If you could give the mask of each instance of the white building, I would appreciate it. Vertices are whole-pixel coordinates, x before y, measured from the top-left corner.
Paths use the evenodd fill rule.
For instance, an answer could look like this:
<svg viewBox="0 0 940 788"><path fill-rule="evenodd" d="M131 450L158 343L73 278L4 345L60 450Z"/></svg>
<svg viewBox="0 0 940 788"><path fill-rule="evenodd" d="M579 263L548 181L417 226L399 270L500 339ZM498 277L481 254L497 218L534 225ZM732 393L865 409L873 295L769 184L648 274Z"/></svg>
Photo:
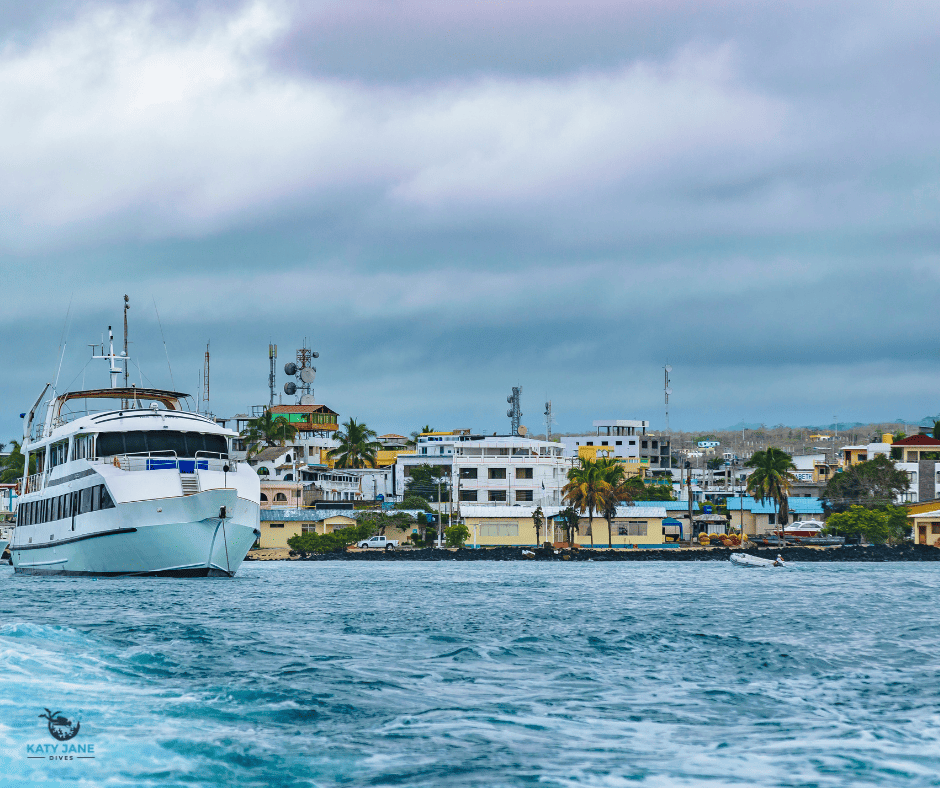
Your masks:
<svg viewBox="0 0 940 788"><path fill-rule="evenodd" d="M596 420L592 422L595 432L588 434L560 436L559 440L564 447L564 456L573 458L578 456L580 446L601 447L609 451L611 457L636 461L648 460L651 469L667 468L670 451L668 439L648 434L649 421L619 419L617 420Z"/></svg>
<svg viewBox="0 0 940 788"><path fill-rule="evenodd" d="M562 489L567 483L567 474L573 463L572 459L564 456L563 446L558 443L513 436L495 436L456 443L453 458L453 474L454 496L459 505L477 503L500 506L523 504L549 506L562 504Z"/></svg>

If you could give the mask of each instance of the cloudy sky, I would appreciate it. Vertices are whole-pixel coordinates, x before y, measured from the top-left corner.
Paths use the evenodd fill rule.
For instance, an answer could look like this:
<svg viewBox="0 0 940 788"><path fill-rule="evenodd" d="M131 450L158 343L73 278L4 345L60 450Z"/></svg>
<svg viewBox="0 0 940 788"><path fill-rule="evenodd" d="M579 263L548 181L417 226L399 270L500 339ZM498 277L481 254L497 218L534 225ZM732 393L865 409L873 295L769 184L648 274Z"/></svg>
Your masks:
<svg viewBox="0 0 940 788"><path fill-rule="evenodd" d="M129 294L134 381L170 387L170 376L154 305L159 308L176 387L195 392L206 343L211 342L211 405L225 415L267 402L267 344L279 344L281 366L307 337L319 353L316 399L383 431L408 432L421 424L506 431L506 394L522 384L524 423L541 432L543 400L553 399L558 431L576 431L603 417L645 418L663 428L663 363L673 365L672 428L719 428L739 421L799 424L915 418L939 411L940 344L935 319L938 287L940 7L936 2L600 2L269 1L255 2L51 2L0 6L0 327L0 440L21 430L18 416L55 376L60 346L69 324L58 387L107 384L102 362L87 363L89 348L112 323L120 338L122 295Z"/></svg>

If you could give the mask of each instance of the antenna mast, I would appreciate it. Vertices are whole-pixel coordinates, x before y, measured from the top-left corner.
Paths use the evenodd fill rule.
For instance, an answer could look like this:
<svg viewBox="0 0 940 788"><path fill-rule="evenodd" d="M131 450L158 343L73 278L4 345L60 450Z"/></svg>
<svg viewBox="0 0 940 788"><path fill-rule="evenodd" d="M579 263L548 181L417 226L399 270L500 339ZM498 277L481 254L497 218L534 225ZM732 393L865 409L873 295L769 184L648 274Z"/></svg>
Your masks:
<svg viewBox="0 0 940 788"><path fill-rule="evenodd" d="M511 420L511 433L514 437L519 435L519 429L521 422L522 413L521 408L521 398L522 386L513 386L511 395L507 397L507 401L512 407L507 411L507 415Z"/></svg>
<svg viewBox="0 0 940 788"><path fill-rule="evenodd" d="M124 294L124 301L123 323L124 333L124 350L123 354L126 360L128 353L128 321L129 299L128 295ZM128 378L129 370L127 361L124 362L124 389L128 388ZM128 402L124 399L123 407L128 407Z"/></svg>
<svg viewBox="0 0 940 788"><path fill-rule="evenodd" d="M545 411L544 413L546 425L546 440L551 442L551 429L553 421L552 404L550 400L545 403Z"/></svg>
<svg viewBox="0 0 940 788"><path fill-rule="evenodd" d="M209 413L210 388L209 381L210 361L209 342L207 342L207 348L205 354L203 381L203 399L206 413Z"/></svg>
<svg viewBox="0 0 940 788"><path fill-rule="evenodd" d="M277 344L269 344L269 361L270 365L269 380L270 397L269 402L269 409L274 406L275 369L275 365L277 357Z"/></svg>
<svg viewBox="0 0 940 788"><path fill-rule="evenodd" d="M671 470L671 458L672 454L671 435L669 417L669 397L672 392L670 385L670 374L673 368L667 363L664 367L664 387L665 409L665 426L667 435L670 439L670 443L668 463L668 466Z"/></svg>

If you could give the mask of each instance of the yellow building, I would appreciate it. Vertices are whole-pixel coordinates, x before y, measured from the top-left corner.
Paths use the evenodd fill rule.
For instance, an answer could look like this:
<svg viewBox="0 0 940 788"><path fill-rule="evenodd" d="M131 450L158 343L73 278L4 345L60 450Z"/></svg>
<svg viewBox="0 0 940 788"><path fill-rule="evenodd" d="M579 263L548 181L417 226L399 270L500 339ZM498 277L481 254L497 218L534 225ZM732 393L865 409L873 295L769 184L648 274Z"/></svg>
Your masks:
<svg viewBox="0 0 940 788"><path fill-rule="evenodd" d="M524 546L533 547L537 545L535 526L532 517L535 506L500 506L462 505L460 513L471 534L468 544L480 547L507 546ZM613 547L618 548L657 546L664 544L662 521L667 517L665 507L618 507L617 514L612 520ZM607 522L601 515L593 518L593 541L588 532L589 517L581 517L576 542L581 546L601 549L610 547ZM553 520L562 507L542 507L546 520L539 536L541 541L562 542L565 538L564 527Z"/></svg>
<svg viewBox="0 0 940 788"><path fill-rule="evenodd" d="M625 474L626 478L637 476L642 479L646 478L650 464L649 458L614 458L624 466ZM601 446L593 446L586 445L578 447L578 458L585 460L596 461L596 460L613 456L613 450L607 447Z"/></svg>
<svg viewBox="0 0 940 788"><path fill-rule="evenodd" d="M933 510L908 515L913 527L913 537L916 544L940 547L940 510L936 509L936 502L932 502Z"/></svg>
<svg viewBox="0 0 940 788"><path fill-rule="evenodd" d="M313 532L321 534L330 533L337 529L355 525L357 521L352 510L306 509L297 508L261 508L259 545L259 549L288 549L288 539L303 533Z"/></svg>

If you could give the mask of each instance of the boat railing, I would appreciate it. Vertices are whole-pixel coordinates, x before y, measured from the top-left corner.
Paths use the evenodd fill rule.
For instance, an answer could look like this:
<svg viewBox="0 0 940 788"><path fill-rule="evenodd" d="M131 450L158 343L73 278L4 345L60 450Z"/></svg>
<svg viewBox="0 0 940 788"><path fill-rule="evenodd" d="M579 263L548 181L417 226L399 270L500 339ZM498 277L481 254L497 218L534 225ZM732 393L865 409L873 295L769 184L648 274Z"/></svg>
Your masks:
<svg viewBox="0 0 940 788"><path fill-rule="evenodd" d="M45 479L47 475L47 471L44 471L28 476L25 483L24 494L37 492L43 489L45 485Z"/></svg>
<svg viewBox="0 0 940 788"><path fill-rule="evenodd" d="M194 473L198 470L208 470L223 471L227 460L227 455L198 451L195 457L178 457L174 450L143 452L117 455L111 458L99 458L96 462L104 464L112 464L124 471L176 470L182 473Z"/></svg>

